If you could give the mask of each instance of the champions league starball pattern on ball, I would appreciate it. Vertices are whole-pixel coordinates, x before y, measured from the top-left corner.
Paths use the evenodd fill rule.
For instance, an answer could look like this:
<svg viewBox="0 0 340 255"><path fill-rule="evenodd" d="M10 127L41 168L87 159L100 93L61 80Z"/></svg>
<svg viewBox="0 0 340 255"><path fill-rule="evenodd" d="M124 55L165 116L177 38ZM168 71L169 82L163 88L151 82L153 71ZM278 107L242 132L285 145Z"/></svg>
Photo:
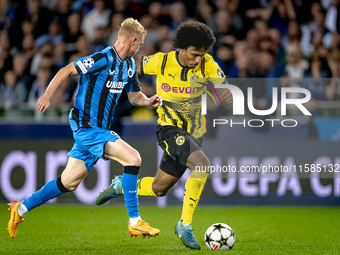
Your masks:
<svg viewBox="0 0 340 255"><path fill-rule="evenodd" d="M216 223L212 225L211 225L206 231L204 238L206 244L209 249L214 250L231 250L234 245L236 238L235 234L231 227L229 225L222 223Z"/></svg>

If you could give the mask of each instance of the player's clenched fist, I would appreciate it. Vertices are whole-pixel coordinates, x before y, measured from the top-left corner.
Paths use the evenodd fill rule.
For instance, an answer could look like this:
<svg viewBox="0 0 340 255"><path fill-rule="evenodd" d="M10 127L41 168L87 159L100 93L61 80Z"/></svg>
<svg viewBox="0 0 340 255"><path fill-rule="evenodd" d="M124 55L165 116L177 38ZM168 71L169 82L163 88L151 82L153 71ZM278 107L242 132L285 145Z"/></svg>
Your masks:
<svg viewBox="0 0 340 255"><path fill-rule="evenodd" d="M161 105L162 105L162 101L161 96L159 96L156 94L151 97L150 98L150 106L153 107L157 107Z"/></svg>
<svg viewBox="0 0 340 255"><path fill-rule="evenodd" d="M37 103L37 106L38 110L44 113L49 106L50 105L49 98L45 95L44 95L40 97Z"/></svg>
<svg viewBox="0 0 340 255"><path fill-rule="evenodd" d="M223 89L222 96L223 100L224 100L229 104L233 102L233 97L229 89L225 89L224 91Z"/></svg>

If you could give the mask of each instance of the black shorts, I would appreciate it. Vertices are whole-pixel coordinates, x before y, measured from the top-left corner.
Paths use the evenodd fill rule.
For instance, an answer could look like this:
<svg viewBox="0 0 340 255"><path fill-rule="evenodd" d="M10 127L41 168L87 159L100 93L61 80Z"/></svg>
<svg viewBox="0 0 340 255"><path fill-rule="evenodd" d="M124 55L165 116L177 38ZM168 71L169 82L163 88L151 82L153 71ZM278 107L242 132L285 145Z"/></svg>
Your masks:
<svg viewBox="0 0 340 255"><path fill-rule="evenodd" d="M156 134L158 143L164 152L161 161L160 165L160 169L168 174L177 178L181 178L187 168L186 164L187 160L191 153L200 149L202 145L203 138L196 138L187 132L177 127L173 126L164 126L158 125Z"/></svg>

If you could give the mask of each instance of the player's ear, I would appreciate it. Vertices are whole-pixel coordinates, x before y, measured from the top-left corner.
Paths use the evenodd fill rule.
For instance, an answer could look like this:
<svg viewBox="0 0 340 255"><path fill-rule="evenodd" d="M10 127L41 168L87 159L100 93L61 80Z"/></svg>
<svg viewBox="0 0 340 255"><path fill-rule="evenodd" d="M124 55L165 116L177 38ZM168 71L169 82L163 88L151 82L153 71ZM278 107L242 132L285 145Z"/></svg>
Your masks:
<svg viewBox="0 0 340 255"><path fill-rule="evenodd" d="M137 37L132 37L131 39L133 40L131 41L133 45L134 44L137 42Z"/></svg>

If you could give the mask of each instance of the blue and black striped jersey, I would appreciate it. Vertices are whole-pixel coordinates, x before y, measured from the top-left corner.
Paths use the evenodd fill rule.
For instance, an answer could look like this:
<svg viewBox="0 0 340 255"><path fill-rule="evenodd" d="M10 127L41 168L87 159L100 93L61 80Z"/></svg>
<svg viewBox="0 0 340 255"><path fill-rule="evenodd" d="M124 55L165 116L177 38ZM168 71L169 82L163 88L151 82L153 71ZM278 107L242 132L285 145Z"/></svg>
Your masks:
<svg viewBox="0 0 340 255"><path fill-rule="evenodd" d="M89 56L78 59L73 62L80 76L79 83L79 88L76 97L74 106L71 110L69 116L72 130L75 131L82 127L87 128L87 127L96 126L106 129L110 129L111 123L113 116L114 110L120 96L124 89L128 92L137 92L141 90L140 84L136 72L136 65L133 58L128 58L121 60L114 47L109 46L101 52L97 52Z"/></svg>

